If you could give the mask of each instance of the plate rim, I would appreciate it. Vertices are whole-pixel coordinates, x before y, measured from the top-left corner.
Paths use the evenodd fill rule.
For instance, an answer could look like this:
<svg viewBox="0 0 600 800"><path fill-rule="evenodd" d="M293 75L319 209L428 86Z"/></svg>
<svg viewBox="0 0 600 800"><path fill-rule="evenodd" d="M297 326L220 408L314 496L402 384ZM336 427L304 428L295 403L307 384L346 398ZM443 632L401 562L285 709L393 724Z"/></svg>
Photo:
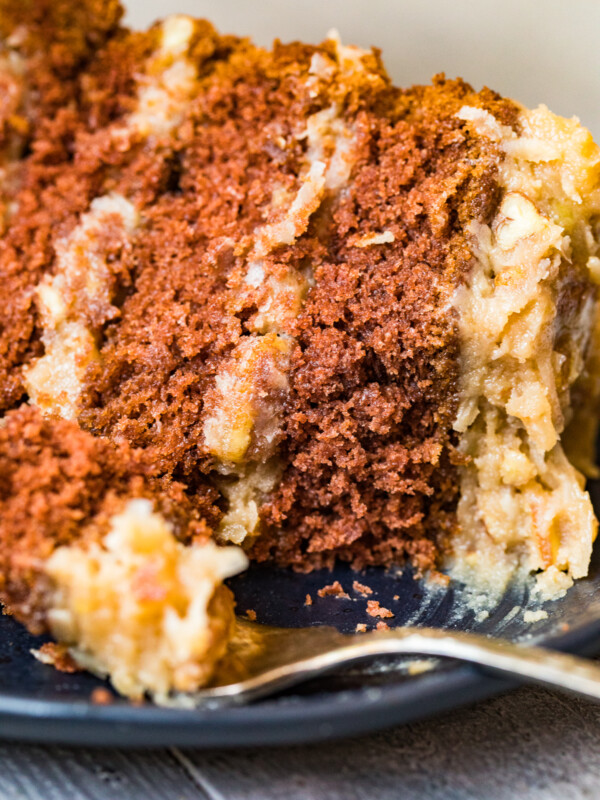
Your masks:
<svg viewBox="0 0 600 800"><path fill-rule="evenodd" d="M38 699L0 691L0 739L36 743L101 747L111 746L129 748L191 747L207 749L301 744L367 734L434 715L517 688L521 683L491 675L472 665L458 664L418 675L412 680L375 687L362 687L309 696L271 699L248 705L214 710L162 708L150 705L137 706L123 703L100 705L84 700ZM563 633L536 638L536 644L575 654L588 655L600 652L600 618L589 620Z"/></svg>

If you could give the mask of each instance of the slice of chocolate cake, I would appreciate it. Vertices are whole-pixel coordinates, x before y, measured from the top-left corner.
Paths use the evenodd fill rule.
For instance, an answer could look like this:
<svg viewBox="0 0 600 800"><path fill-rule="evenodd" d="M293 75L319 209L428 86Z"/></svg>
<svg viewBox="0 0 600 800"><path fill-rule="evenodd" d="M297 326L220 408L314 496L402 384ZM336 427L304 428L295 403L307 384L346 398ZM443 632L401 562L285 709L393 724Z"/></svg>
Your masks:
<svg viewBox="0 0 600 800"><path fill-rule="evenodd" d="M393 88L376 53L343 46L333 34L320 46L275 43L271 52L217 32L206 22L175 15L142 34L121 28L118 4L99 0L0 0L0 289L5 304L0 320L0 591L3 601L33 630L50 629L82 663L109 674L124 693L188 691L204 683L225 649L234 605L220 581L245 565L243 552L306 571L342 559L358 566L409 561L422 573L443 569L496 590L518 571L536 572L542 591L557 593L587 572L596 523L580 470L591 473L599 389L597 290L600 268L600 151L580 124L438 75L430 86ZM148 653L163 653L151 670Z"/></svg>

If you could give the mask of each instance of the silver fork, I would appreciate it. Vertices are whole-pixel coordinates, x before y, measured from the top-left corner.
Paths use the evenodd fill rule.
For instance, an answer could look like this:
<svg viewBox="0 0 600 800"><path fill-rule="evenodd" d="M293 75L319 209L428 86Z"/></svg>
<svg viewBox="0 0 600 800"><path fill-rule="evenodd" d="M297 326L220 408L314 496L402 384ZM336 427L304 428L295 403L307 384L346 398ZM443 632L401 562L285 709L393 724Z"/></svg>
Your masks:
<svg viewBox="0 0 600 800"><path fill-rule="evenodd" d="M250 622L237 618L235 635L229 653L211 686L194 695L194 704L215 706L246 703L333 670L384 655L416 655L449 658L478 665L488 672L577 694L600 701L600 665L582 658L535 646L527 646L477 634L437 629L405 627L359 634L342 634L333 628L319 627L293 629L271 627Z"/></svg>

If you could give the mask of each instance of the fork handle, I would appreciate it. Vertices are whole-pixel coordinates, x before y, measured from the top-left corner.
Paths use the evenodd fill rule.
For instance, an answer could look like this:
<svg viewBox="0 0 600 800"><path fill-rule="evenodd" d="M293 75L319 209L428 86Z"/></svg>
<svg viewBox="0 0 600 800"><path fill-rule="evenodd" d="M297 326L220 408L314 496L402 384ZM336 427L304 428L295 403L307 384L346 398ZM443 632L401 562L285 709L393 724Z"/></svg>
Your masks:
<svg viewBox="0 0 600 800"><path fill-rule="evenodd" d="M378 631L357 637L347 645L336 648L335 653L339 659L337 664L354 662L379 655L397 654L434 656L459 660L477 665L490 672L522 681L562 690L600 701L600 665L584 658L535 646L529 646L486 637L480 634L457 632L434 629L419 628Z"/></svg>
<svg viewBox="0 0 600 800"><path fill-rule="evenodd" d="M298 657L298 647L288 661L285 656L286 648L282 648L282 661L266 670L258 670L252 675L237 683L227 683L203 690L196 696L196 702L237 703L248 702L298 684L316 676L336 669L384 655L417 655L449 658L477 665L486 671L528 683L534 683L569 692L600 701L600 665L586 659L535 646L529 646L491 638L478 634L426 628L403 628L352 635L343 635L334 630L314 628L298 631L311 634L306 645L312 644L312 654Z"/></svg>

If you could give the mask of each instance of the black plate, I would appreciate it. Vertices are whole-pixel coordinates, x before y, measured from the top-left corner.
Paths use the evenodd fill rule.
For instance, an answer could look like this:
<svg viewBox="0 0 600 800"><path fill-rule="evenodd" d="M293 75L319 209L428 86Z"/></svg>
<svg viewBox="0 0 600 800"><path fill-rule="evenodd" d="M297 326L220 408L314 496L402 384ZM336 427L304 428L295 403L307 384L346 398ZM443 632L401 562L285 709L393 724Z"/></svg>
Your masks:
<svg viewBox="0 0 600 800"><path fill-rule="evenodd" d="M0 737L51 743L117 746L242 746L304 742L368 732L423 717L509 689L513 684L487 675L470 666L444 663L419 674L410 675L404 665L385 662L317 680L271 699L245 707L208 711L164 709L149 705L135 706L116 696L110 705L94 705L89 698L94 688L107 685L88 674L63 674L34 660L29 650L45 640L29 636L20 625L7 616L0 618ZM513 639L528 639L574 653L590 654L600 651L600 558L594 557L590 578L580 581L560 600L544 604L549 617L527 625L523 617L524 609L533 608L527 586L512 587L485 619L464 605L460 589L429 589L411 573L373 569L358 575L342 564L333 571L304 576L266 566L255 567L232 582L240 613L253 608L259 621L281 626L332 625L343 631L353 631L357 623L376 624L366 613L366 598L351 589L356 578L373 589L373 598L396 614L389 625L415 624L479 631ZM317 597L318 589L338 579L351 598ZM591 486L596 508L600 508L600 485ZM305 605L306 594L311 594L313 605Z"/></svg>

